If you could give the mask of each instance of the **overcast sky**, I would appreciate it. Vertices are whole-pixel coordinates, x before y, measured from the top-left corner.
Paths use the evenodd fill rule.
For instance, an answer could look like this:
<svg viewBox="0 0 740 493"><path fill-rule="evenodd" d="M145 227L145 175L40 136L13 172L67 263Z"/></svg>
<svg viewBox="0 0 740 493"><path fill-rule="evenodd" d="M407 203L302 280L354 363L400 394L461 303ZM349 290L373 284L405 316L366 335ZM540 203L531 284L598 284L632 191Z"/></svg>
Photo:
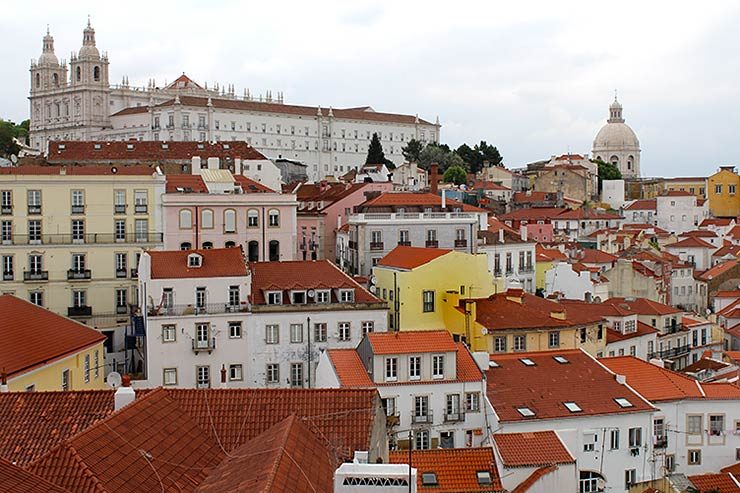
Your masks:
<svg viewBox="0 0 740 493"><path fill-rule="evenodd" d="M308 2L250 1L157 1L120 3L52 1L6 2L0 24L4 39L0 51L3 66L0 117L19 121L28 117L29 61L39 56L47 22L54 37L57 56L66 58L80 47L88 13L96 30L98 48L109 53L111 83L118 83L125 74L132 85L144 85L151 76L161 84L185 72L197 82L235 84L239 95L246 86L254 93L284 91L286 103L341 107L369 105L379 111L410 113L431 120L440 116L442 141L452 146L485 140L498 146L508 166L516 167L560 152L588 152L617 89L627 123L635 130L641 142L643 175L652 176L708 175L719 165L737 163L738 155L732 149L740 139L740 29L740 2L714 0L702 2L625 1L457 2L365 1Z"/></svg>

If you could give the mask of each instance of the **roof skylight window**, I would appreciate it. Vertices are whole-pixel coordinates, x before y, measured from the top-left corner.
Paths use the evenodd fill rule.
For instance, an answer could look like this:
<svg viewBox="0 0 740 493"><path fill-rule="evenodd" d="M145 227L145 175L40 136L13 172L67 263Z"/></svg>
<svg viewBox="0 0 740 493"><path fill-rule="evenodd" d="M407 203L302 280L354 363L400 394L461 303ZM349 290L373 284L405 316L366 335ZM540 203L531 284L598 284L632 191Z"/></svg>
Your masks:
<svg viewBox="0 0 740 493"><path fill-rule="evenodd" d="M523 358L519 360L526 366L536 366L535 362L532 360L528 358Z"/></svg>
<svg viewBox="0 0 740 493"><path fill-rule="evenodd" d="M580 412L583 410L582 409L577 403L573 402L564 402L565 407L572 413Z"/></svg>
<svg viewBox="0 0 740 493"><path fill-rule="evenodd" d="M633 405L630 401L625 398L614 398L615 401L620 407L625 408L633 407Z"/></svg>
<svg viewBox="0 0 740 493"><path fill-rule="evenodd" d="M530 408L526 407L521 407L516 410L524 417L531 417L535 416L535 413Z"/></svg>

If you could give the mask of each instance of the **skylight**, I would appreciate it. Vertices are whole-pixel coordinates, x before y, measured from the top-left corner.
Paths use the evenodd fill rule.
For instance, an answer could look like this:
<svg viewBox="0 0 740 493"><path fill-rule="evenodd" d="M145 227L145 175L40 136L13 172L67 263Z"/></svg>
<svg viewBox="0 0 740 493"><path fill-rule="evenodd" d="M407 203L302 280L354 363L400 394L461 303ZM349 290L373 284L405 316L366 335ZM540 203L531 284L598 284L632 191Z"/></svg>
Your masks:
<svg viewBox="0 0 740 493"><path fill-rule="evenodd" d="M530 408L526 407L521 407L516 410L524 417L531 417L535 416L535 413Z"/></svg>
<svg viewBox="0 0 740 493"><path fill-rule="evenodd" d="M535 362L528 358L523 358L519 360L526 366L535 366Z"/></svg>
<svg viewBox="0 0 740 493"><path fill-rule="evenodd" d="M432 485L437 485L438 483L436 473L432 472L426 472L422 473L422 484L425 485L431 486Z"/></svg>
<svg viewBox="0 0 740 493"><path fill-rule="evenodd" d="M488 485L492 484L492 482L491 475L489 471L477 471L476 475L477 475L478 484L483 485Z"/></svg>
<svg viewBox="0 0 740 493"><path fill-rule="evenodd" d="M489 364L488 362L490 368L497 368L501 366L497 363L497 362L493 360L489 360Z"/></svg>
<svg viewBox="0 0 740 493"><path fill-rule="evenodd" d="M630 401L625 398L614 398L615 401L620 407L625 408L633 407L633 405Z"/></svg>
<svg viewBox="0 0 740 493"><path fill-rule="evenodd" d="M565 407L571 412L573 413L582 411L582 408L579 406L574 402L564 402Z"/></svg>
<svg viewBox="0 0 740 493"><path fill-rule="evenodd" d="M569 362L565 357L561 356L554 356L553 359L557 362L561 364L568 364Z"/></svg>

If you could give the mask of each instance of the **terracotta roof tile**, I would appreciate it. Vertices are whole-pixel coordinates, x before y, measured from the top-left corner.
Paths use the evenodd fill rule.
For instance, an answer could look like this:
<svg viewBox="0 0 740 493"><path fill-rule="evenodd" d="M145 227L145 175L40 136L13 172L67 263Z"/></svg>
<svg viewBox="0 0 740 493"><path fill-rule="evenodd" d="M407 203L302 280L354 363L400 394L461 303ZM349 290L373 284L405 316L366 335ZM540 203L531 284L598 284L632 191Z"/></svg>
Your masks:
<svg viewBox="0 0 740 493"><path fill-rule="evenodd" d="M587 264L592 263L611 263L616 261L618 257L609 253L596 249L583 249L580 254L578 258L580 262Z"/></svg>
<svg viewBox="0 0 740 493"><path fill-rule="evenodd" d="M674 307L645 298L635 298L613 297L604 301L604 303L615 305L619 307L641 315L667 315L680 313L682 311Z"/></svg>
<svg viewBox="0 0 740 493"><path fill-rule="evenodd" d="M548 474L557 470L557 466L553 465L539 467L539 468L534 471L521 483L511 492L514 493L525 493L529 491L537 482L540 479Z"/></svg>
<svg viewBox="0 0 740 493"><path fill-rule="evenodd" d="M49 143L48 161L53 163L64 162L82 162L87 161L100 162L133 161L163 162L172 161L191 161L194 156L203 159L211 157L217 157L223 159L263 160L268 159L245 141L206 142L184 141L55 141ZM153 172L149 167L149 173Z"/></svg>
<svg viewBox="0 0 740 493"><path fill-rule="evenodd" d="M101 343L106 338L101 333L82 324L62 316L12 295L0 295L0 336L4 342L0 346L0 366L10 378Z"/></svg>
<svg viewBox="0 0 740 493"><path fill-rule="evenodd" d="M639 337L647 336L659 333L658 329L648 325L642 322L638 321L636 325L636 330L633 332L625 334L609 328L606 333L607 337L607 344L623 341Z"/></svg>
<svg viewBox="0 0 740 493"><path fill-rule="evenodd" d="M695 230L693 231L689 231L678 234L679 238L686 237L714 238L717 238L718 236L714 231L706 230Z"/></svg>
<svg viewBox="0 0 740 493"><path fill-rule="evenodd" d="M568 210L565 208L535 207L533 208L524 208L504 214L498 216L499 220L506 221L518 221L525 220L529 221L546 220L551 220Z"/></svg>
<svg viewBox="0 0 740 493"><path fill-rule="evenodd" d="M665 248L671 249L672 248L709 248L714 249L715 247L709 243L705 241L700 238L694 236L690 236L671 244L665 246Z"/></svg>
<svg viewBox="0 0 740 493"><path fill-rule="evenodd" d="M265 292L272 291L330 289L332 302L338 302L337 296L334 290L341 288L354 289L354 303L381 303L382 301L373 295L354 280L343 272L334 264L326 259L318 261L297 261L263 262L250 263L249 267L252 273L252 303L258 305L266 305ZM283 294L283 304L290 304L290 297Z"/></svg>
<svg viewBox="0 0 740 493"><path fill-rule="evenodd" d="M370 378L356 350L354 349L329 349L328 356L339 379L341 387L374 387L375 385Z"/></svg>
<svg viewBox="0 0 740 493"><path fill-rule="evenodd" d="M374 353L378 355L389 354L421 353L438 352L455 352L458 348L450 333L444 330L437 330L435 331L411 331L389 332L373 332L367 334L368 339Z"/></svg>
<svg viewBox="0 0 740 493"><path fill-rule="evenodd" d="M47 481L41 477L23 469L4 459L0 458L0 483L3 493L63 493L68 491Z"/></svg>
<svg viewBox="0 0 740 493"><path fill-rule="evenodd" d="M650 411L654 408L628 387L617 382L615 375L582 350L565 350L530 353L504 354L491 355L491 361L495 361L498 366L487 370L487 395L501 422L512 422L542 419L556 419L592 415L603 415ZM564 402L574 402L581 408L581 412L571 412L565 407ZM616 402L616 398L625 398L631 403L631 407L622 407ZM528 408L535 414L526 417L520 412L519 408ZM522 361L525 357L534 362L534 366L527 366ZM554 359L557 355L565 358L568 363L560 363Z"/></svg>
<svg viewBox="0 0 740 493"><path fill-rule="evenodd" d="M694 276L698 279L704 281L709 281L716 277L725 273L729 271L734 268L738 264L738 260L730 260L723 263L718 264L703 272Z"/></svg>
<svg viewBox="0 0 740 493"><path fill-rule="evenodd" d="M709 473L711 474L696 475L688 476L688 479L699 489L699 493L708 493L714 491L721 493L727 493L740 492L740 487L734 477L728 473L718 474Z"/></svg>
<svg viewBox="0 0 740 493"><path fill-rule="evenodd" d="M574 210L567 210L558 215L556 219L576 219L581 220L585 219L594 220L610 220L623 219L620 215L607 212L603 212L592 209L579 208Z"/></svg>
<svg viewBox="0 0 740 493"><path fill-rule="evenodd" d="M151 176L156 173L151 167L137 165L123 166L50 166L25 165L16 167L8 167L0 168L0 175L6 175L23 176L30 175L39 176L43 175L95 176Z"/></svg>
<svg viewBox="0 0 740 493"><path fill-rule="evenodd" d="M554 431L548 431L513 433L494 433L492 437L495 443L503 464L507 467L539 466L566 463L574 463L575 460Z"/></svg>
<svg viewBox="0 0 740 493"><path fill-rule="evenodd" d="M699 227L717 226L722 227L730 226L735 219L733 218L706 218L700 223Z"/></svg>
<svg viewBox="0 0 740 493"><path fill-rule="evenodd" d="M196 250L173 250L163 251L151 250L147 252L151 258L151 279L205 278L247 276L248 273L241 248L202 249ZM200 267L188 267L188 256L196 253L202 257L202 263Z"/></svg>
<svg viewBox="0 0 740 493"><path fill-rule="evenodd" d="M397 268L411 270L434 260L453 251L449 249L427 248L415 247L400 245L397 246L382 258L378 263L379 266Z"/></svg>
<svg viewBox="0 0 740 493"><path fill-rule="evenodd" d="M639 199L634 201L625 208L625 210L650 210L655 211L657 207L657 202L654 198L652 199Z"/></svg>
<svg viewBox="0 0 740 493"><path fill-rule="evenodd" d="M696 380L680 373L674 372L631 356L623 356L619 357L604 358L599 361L615 373L626 376L627 384L649 400L653 402L691 398L696 399L703 397L701 387Z"/></svg>
<svg viewBox="0 0 740 493"><path fill-rule="evenodd" d="M198 175L174 174L166 175L166 193L208 193L208 189L202 177ZM234 185L240 185L244 193L274 193L274 191L264 185L245 176L237 175L232 175L234 180Z"/></svg>
<svg viewBox="0 0 740 493"><path fill-rule="evenodd" d="M357 207L361 208L395 206L437 206L441 207L442 203L441 196L430 193L420 192L386 192L366 201ZM460 208L464 211L469 212L488 212L487 210L459 202L455 200L446 198L446 208Z"/></svg>
<svg viewBox="0 0 740 493"><path fill-rule="evenodd" d="M536 247L537 260L540 261L567 261L568 257L558 249L549 249L537 244Z"/></svg>
<svg viewBox="0 0 740 493"><path fill-rule="evenodd" d="M411 452L411 466L417 469L417 486L419 492L451 493L496 492L503 491L492 449L488 447L475 448L442 449L428 450L415 450ZM390 451L389 456L390 463L399 464L409 464L409 451ZM431 486L422 485L422 475L427 472L435 472L438 484ZM481 471L489 472L491 479L491 484L479 484L477 474Z"/></svg>
<svg viewBox="0 0 740 493"><path fill-rule="evenodd" d="M463 343L457 341L457 377L458 381L473 382L483 380L483 374L480 368L474 359L471 353Z"/></svg>

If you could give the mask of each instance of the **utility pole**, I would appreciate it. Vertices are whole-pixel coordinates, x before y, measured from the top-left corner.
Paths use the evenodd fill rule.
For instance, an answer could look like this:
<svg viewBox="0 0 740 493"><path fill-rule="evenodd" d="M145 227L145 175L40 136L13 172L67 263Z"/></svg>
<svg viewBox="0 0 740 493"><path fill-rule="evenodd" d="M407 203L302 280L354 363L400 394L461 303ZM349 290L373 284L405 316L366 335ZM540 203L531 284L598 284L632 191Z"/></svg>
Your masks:
<svg viewBox="0 0 740 493"><path fill-rule="evenodd" d="M306 334L307 338L308 360L308 388L311 389L311 361L312 363L311 347L310 321L311 320L309 315L307 318L307 327Z"/></svg>
<svg viewBox="0 0 740 493"><path fill-rule="evenodd" d="M409 476L408 483L409 493L413 492L412 491L412 445L413 441L412 436L412 431L410 428L409 433Z"/></svg>

